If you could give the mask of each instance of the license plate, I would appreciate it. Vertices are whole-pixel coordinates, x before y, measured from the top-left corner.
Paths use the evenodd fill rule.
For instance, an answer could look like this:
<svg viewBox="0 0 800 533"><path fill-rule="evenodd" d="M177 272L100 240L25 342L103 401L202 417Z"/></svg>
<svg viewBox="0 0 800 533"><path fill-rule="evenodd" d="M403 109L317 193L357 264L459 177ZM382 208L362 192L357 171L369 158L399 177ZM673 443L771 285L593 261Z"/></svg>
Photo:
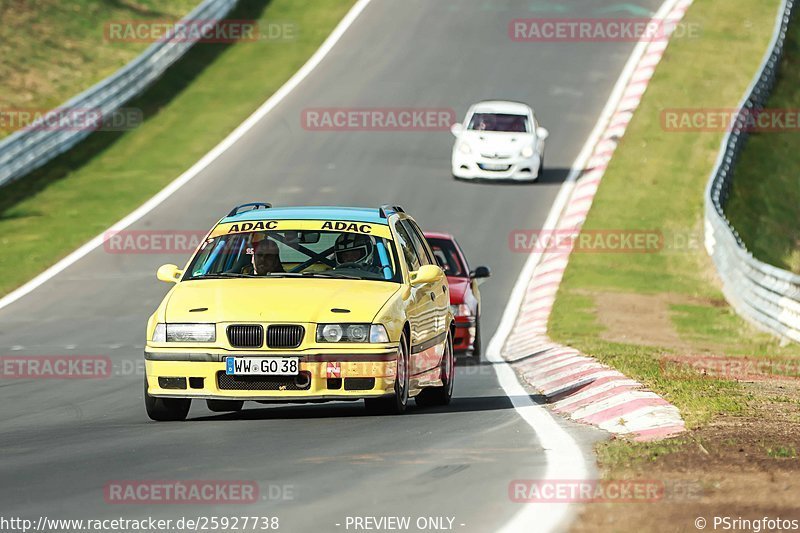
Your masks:
<svg viewBox="0 0 800 533"><path fill-rule="evenodd" d="M487 170L493 170L497 171L502 170L506 170L508 169L508 165L506 164L488 163L483 163L482 166Z"/></svg>
<svg viewBox="0 0 800 533"><path fill-rule="evenodd" d="M226 357L226 375L297 375L299 372L299 357Z"/></svg>

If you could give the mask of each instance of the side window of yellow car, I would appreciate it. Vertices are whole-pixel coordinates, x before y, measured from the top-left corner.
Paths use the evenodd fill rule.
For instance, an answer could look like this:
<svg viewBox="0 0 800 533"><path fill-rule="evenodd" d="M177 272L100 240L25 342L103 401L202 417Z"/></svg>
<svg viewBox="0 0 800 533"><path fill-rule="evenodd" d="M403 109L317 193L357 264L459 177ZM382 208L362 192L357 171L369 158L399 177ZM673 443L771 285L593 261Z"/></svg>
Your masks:
<svg viewBox="0 0 800 533"><path fill-rule="evenodd" d="M402 223L407 229L414 243L415 248L422 264L438 265L431 249L424 237L422 232L413 220L407 219L402 221Z"/></svg>
<svg viewBox="0 0 800 533"><path fill-rule="evenodd" d="M395 222L394 226L398 239L398 243L400 250L403 255L409 271L412 272L418 270L420 266L420 262L417 256L412 239L405 228L399 222Z"/></svg>

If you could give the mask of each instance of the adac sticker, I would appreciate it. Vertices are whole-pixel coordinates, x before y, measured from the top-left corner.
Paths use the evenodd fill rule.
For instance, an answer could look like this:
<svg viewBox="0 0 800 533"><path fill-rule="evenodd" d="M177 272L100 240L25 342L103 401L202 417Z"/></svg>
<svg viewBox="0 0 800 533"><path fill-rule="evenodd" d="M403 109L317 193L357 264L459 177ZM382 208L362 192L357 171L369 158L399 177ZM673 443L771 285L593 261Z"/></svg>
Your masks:
<svg viewBox="0 0 800 533"><path fill-rule="evenodd" d="M331 230L348 232L370 234L372 231L372 227L370 224L351 222L331 221L327 221L322 224L321 230Z"/></svg>
<svg viewBox="0 0 800 533"><path fill-rule="evenodd" d="M341 368L340 363L336 362L327 362L326 369L326 378L337 378L341 377Z"/></svg>
<svg viewBox="0 0 800 533"><path fill-rule="evenodd" d="M277 228L278 224L278 221L271 220L273 221L261 221L237 223L231 224L228 230L228 233L233 233L270 230Z"/></svg>

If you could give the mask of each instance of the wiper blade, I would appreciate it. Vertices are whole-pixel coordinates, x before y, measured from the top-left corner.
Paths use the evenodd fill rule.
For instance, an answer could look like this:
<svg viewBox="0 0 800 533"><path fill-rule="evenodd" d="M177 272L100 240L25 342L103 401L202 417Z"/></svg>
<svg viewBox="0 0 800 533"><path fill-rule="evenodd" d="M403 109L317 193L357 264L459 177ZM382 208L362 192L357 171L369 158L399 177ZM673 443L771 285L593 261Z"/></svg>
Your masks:
<svg viewBox="0 0 800 533"><path fill-rule="evenodd" d="M359 280L363 278L356 276L338 273L326 272L306 272L302 274L309 277L322 277L329 278L348 279Z"/></svg>
<svg viewBox="0 0 800 533"><path fill-rule="evenodd" d="M193 276L189 279L213 279L236 278L251 278L256 276L249 274L229 272L220 272L222 273L206 274Z"/></svg>
<svg viewBox="0 0 800 533"><path fill-rule="evenodd" d="M220 272L222 273L206 274L193 276L189 279L214 279L237 278L263 278L304 277L317 277L361 280L361 277L339 273L325 272L273 272L260 275L229 272Z"/></svg>

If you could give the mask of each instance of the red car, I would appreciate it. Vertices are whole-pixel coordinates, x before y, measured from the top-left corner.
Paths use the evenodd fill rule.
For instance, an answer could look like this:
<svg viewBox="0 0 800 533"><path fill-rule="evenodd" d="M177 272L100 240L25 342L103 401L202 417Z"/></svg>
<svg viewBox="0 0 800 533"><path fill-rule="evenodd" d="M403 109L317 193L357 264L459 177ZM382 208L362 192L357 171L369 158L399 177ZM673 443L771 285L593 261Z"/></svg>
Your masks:
<svg viewBox="0 0 800 533"><path fill-rule="evenodd" d="M480 294L478 285L491 275L488 267L480 266L473 271L470 270L464 254L453 236L448 234L428 232L424 234L433 251L437 261L446 274L450 290L450 303L455 319L456 332L454 338L454 352L469 353L479 362L482 354L480 324Z"/></svg>

